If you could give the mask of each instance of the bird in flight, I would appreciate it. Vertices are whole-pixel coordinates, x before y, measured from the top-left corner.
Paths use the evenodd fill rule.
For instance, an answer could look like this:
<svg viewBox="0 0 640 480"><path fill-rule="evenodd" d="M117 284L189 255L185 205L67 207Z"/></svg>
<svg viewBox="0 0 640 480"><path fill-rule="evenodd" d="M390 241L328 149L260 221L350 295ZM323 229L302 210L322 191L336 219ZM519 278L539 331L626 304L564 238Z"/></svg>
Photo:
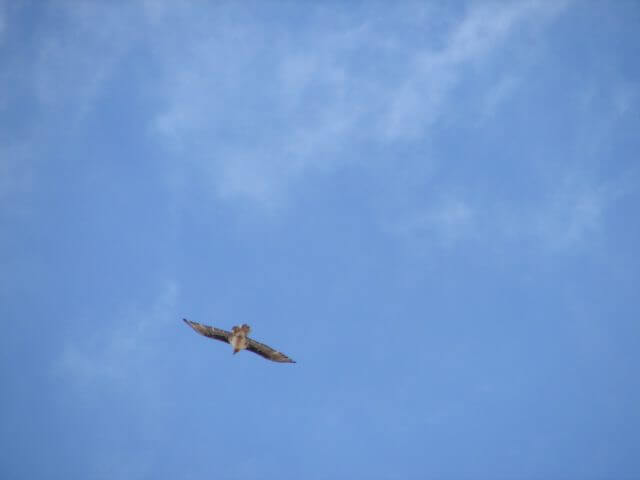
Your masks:
<svg viewBox="0 0 640 480"><path fill-rule="evenodd" d="M231 344L234 354L245 349L257 354L271 361L283 363L297 363L284 354L266 345L249 338L250 327L245 324L233 327L231 332L205 325L185 319L183 319L185 323L195 330L195 331L204 336Z"/></svg>

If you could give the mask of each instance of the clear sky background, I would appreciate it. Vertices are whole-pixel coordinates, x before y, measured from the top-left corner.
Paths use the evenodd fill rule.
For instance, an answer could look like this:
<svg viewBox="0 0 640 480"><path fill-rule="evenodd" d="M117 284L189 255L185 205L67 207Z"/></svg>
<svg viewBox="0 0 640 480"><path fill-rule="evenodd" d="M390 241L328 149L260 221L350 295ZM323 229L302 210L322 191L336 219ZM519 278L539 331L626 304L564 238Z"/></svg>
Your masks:
<svg viewBox="0 0 640 480"><path fill-rule="evenodd" d="M4 479L577 479L640 479L640 157L640 5L637 1L405 2L322 2L2 1L0 15L0 476ZM181 321L182 317L224 328L248 322L254 337L290 355L298 364L277 364L197 335Z"/></svg>

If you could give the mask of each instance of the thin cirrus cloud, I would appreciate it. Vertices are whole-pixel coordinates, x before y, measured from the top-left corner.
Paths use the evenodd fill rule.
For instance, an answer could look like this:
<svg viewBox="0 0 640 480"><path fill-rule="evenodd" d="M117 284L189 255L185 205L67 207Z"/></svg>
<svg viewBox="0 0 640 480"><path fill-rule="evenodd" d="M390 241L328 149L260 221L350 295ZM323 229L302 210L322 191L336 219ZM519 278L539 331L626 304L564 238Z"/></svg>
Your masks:
<svg viewBox="0 0 640 480"><path fill-rule="evenodd" d="M130 305L116 315L121 319L106 330L98 328L92 328L89 333L83 330L81 338L71 336L57 358L53 361L51 373L53 377L65 380L78 387L102 384L127 385L144 377L152 383L153 379L148 375L141 375L140 368L149 361L150 349L146 348L153 343L154 331L162 332L163 328L173 323L178 315L176 309L179 292L178 283L168 280L152 304L143 306L137 305Z"/></svg>
<svg viewBox="0 0 640 480"><path fill-rule="evenodd" d="M35 71L35 89L42 104L53 110L63 108L66 117L82 119L99 99L109 78L119 70L119 62L135 48L146 50L155 75L151 91L160 100L158 107L146 113L149 129L176 167L208 181L214 196L232 202L240 198L271 209L287 201L289 186L310 174L331 172L342 165L366 162L358 152L362 144L402 144L425 141L434 126L447 116L456 89L464 80L465 68L485 63L523 28L543 26L561 12L569 3L529 2L489 4L473 3L460 17L450 16L438 44L424 44L398 34L384 36L384 14L373 9L367 20L347 16L329 26L309 24L306 28L284 34L258 22L241 22L249 13L235 5L218 5L206 15L192 4L169 8L166 3L148 1L125 6L83 5L80 9L69 3L62 10L65 29L46 32L41 43ZM484 213L491 210L491 204L479 205L446 192L443 202L432 196L424 210L407 216L392 230L406 232L435 231L442 244L452 245L481 231L517 231L559 239L565 244L580 241L586 231L596 230L607 202L594 194L589 201L577 200L572 211L550 198L548 206L535 216L537 228L499 225L484 229L489 219L518 217L515 209L501 216ZM499 71L497 81L482 93L479 108L488 122L519 88L522 78L517 71ZM376 58L373 53L385 55L385 70L361 68L358 58ZM628 111L635 90L628 88L616 97L618 112ZM554 226L571 230L557 235L546 235ZM367 159L366 168L375 168L380 159ZM83 42L71 41L81 34ZM427 155L424 162L436 162Z"/></svg>
<svg viewBox="0 0 640 480"><path fill-rule="evenodd" d="M23 201L25 197L32 191L33 185L33 172L30 166L30 161L33 155L29 146L23 143L11 144L13 145L0 146L0 212L4 214L17 215L25 213L27 208Z"/></svg>
<svg viewBox="0 0 640 480"><path fill-rule="evenodd" d="M597 241L603 232L607 212L619 201L630 193L630 188L625 185L625 181L620 180L608 182L598 181L584 174L578 175L566 175L545 197L538 208L533 209L528 229L521 228L533 238L539 240L543 246L552 252L561 253L569 251L580 251Z"/></svg>
<svg viewBox="0 0 640 480"><path fill-rule="evenodd" d="M401 38L380 40L381 21L349 20L330 31L323 27L295 33L295 41L284 35L266 33L260 28L219 23L215 36L191 31L192 46L182 58L172 52L172 45L156 44L158 62L170 59L162 80L166 105L154 121L156 131L181 152L192 151L194 145L207 147L196 163L210 176L218 194L226 198L243 197L265 204L281 198L288 185L309 171L330 171L339 165L356 162L354 152L360 142L419 141L445 112L452 91L460 80L460 68L489 56L505 42L516 28L524 24L544 22L561 10L554 4L530 2L514 4L481 5L470 8L460 22L452 24L442 47L426 46ZM389 59L385 67L396 73L358 68L358 58L373 58L386 53ZM493 94L492 108L514 90L512 82ZM265 39L275 46L268 50L261 46ZM234 125L234 135L228 135L228 125Z"/></svg>
<svg viewBox="0 0 640 480"><path fill-rule="evenodd" d="M501 106L509 100L515 93L522 81L519 77L508 75L499 80L495 85L488 90L482 101L481 117L484 119L490 119L495 117Z"/></svg>
<svg viewBox="0 0 640 480"><path fill-rule="evenodd" d="M521 26L543 24L562 10L558 3L472 4L458 21L449 11L439 46L386 30L387 9L371 8L366 17L327 12L338 19L327 24L313 21L291 32L268 28L268 24L250 20L247 9L226 3L204 11L192 3L169 8L167 3L146 1L122 5L107 5L62 3L54 18L65 27L42 32L34 73L36 94L48 115L60 113L67 119L80 121L103 96L110 79L122 70L121 62L137 51L147 52L143 60L154 76L148 92L160 101L146 116L150 128L174 162L209 180L216 195L228 200L248 199L259 205L272 206L286 200L288 187L309 172L330 172L344 164L363 162L357 152L362 144L420 141L446 112L453 90L461 80L462 68L490 57ZM500 81L501 90L489 92L491 109L513 92L513 82ZM402 7L403 18L425 17L424 7L416 8L415 16Z"/></svg>
<svg viewBox="0 0 640 480"><path fill-rule="evenodd" d="M44 9L42 14L52 19L48 27L39 32L39 40L36 45L34 72L33 76L35 93L46 113L55 116L60 113L68 121L76 123L82 121L104 94L105 85L119 67L118 63L140 39L133 25L136 20L135 9L126 5L112 5L66 2L59 2L56 10Z"/></svg>
<svg viewBox="0 0 640 480"><path fill-rule="evenodd" d="M6 13L7 6L5 1L3 0L4 1L0 1L0 45L2 45L6 28L6 23L7 25L6 18L7 14Z"/></svg>
<svg viewBox="0 0 640 480"><path fill-rule="evenodd" d="M607 214L616 204L634 191L633 181L616 179L605 181L585 172L579 173L566 167L550 174L553 180L549 181L532 196L516 201L500 197L491 199L468 192L456 192L452 189L442 188L431 196L423 207L410 209L396 217L387 215L387 221L382 224L383 231L420 250L428 250L432 248L453 249L471 244L499 246L516 245L530 245L540 252L552 254L580 253L597 245L605 232Z"/></svg>
<svg viewBox="0 0 640 480"><path fill-rule="evenodd" d="M455 248L460 242L479 237L479 229L481 222L476 213L472 204L460 196L449 195L445 198L434 199L431 205L420 211L406 215L385 225L384 229L389 233L411 243L420 242L425 248L435 246L447 249Z"/></svg>
<svg viewBox="0 0 640 480"><path fill-rule="evenodd" d="M394 138L420 135L443 115L451 93L461 80L463 75L462 68L471 65L477 64L488 58L508 40L510 34L520 27L543 24L547 22L562 11L567 2L518 2L509 4L477 4L471 7L463 19L451 28L443 48L435 50L429 49L416 51L411 62L408 78L392 92L385 119L383 135ZM509 92L504 83L513 77L507 72L507 77L498 82L504 86L499 94L502 100ZM490 90L489 98L490 105L496 103L490 99L497 95L496 90Z"/></svg>

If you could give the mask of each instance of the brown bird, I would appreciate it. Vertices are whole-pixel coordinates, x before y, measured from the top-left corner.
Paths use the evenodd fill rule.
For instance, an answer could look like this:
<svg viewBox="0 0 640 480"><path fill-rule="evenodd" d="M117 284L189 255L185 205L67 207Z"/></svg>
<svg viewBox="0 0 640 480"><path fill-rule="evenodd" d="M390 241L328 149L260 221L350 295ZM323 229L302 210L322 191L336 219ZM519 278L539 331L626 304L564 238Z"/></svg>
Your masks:
<svg viewBox="0 0 640 480"><path fill-rule="evenodd" d="M234 326L230 332L210 326L204 325L183 318L185 323L202 335L217 340L231 344L234 354L245 349L257 354L271 361L285 363L297 363L284 354L266 345L249 338L248 335L251 329L248 325Z"/></svg>

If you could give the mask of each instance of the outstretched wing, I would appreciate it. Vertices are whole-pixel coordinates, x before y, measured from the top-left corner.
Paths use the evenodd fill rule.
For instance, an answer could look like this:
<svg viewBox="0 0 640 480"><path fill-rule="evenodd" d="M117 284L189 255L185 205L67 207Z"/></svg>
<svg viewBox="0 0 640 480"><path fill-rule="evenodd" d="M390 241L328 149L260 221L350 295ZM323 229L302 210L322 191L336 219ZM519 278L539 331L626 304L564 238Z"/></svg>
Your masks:
<svg viewBox="0 0 640 480"><path fill-rule="evenodd" d="M229 343L229 339L231 335L231 332L205 325L200 324L186 319L183 319L186 324L202 335L213 339Z"/></svg>
<svg viewBox="0 0 640 480"><path fill-rule="evenodd" d="M266 345L249 338L247 338L247 350L255 353L267 359L275 362L288 363L296 363L296 362L284 354Z"/></svg>

